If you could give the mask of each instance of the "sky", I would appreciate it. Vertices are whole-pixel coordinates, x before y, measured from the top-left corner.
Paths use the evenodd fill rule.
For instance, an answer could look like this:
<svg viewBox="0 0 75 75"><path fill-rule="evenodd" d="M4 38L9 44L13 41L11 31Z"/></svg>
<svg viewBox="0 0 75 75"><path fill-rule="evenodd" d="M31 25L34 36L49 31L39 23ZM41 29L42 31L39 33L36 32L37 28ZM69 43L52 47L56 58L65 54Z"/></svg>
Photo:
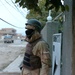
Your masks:
<svg viewBox="0 0 75 75"><path fill-rule="evenodd" d="M17 33L21 33L22 35L25 35L25 23L26 23L27 19L26 19L26 16L28 14L29 11L26 8L21 8L21 7L19 7L19 4L15 4L15 0L0 0L0 31L2 28L13 28L17 30ZM9 23L8 25L7 23ZM6 23L7 22L7 23ZM10 24L10 25L9 25Z"/></svg>
<svg viewBox="0 0 75 75"><path fill-rule="evenodd" d="M3 28L13 28L17 30L17 33L22 33L20 34L25 35L25 26L26 20L27 22L26 16L28 12L29 11L25 8L18 7L20 6L17 4L12 3L15 2L15 0L0 0L0 30ZM12 2L12 1L13 1L14 2Z"/></svg>

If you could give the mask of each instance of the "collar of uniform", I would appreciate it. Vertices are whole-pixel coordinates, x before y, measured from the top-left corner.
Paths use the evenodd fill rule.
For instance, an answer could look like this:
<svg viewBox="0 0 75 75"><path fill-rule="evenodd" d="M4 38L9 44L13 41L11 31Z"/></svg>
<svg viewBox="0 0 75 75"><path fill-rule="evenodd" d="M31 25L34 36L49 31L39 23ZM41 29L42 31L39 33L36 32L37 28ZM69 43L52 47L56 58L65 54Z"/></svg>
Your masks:
<svg viewBox="0 0 75 75"><path fill-rule="evenodd" d="M35 43L42 39L42 37L40 37L35 40L31 42L28 43L32 44Z"/></svg>

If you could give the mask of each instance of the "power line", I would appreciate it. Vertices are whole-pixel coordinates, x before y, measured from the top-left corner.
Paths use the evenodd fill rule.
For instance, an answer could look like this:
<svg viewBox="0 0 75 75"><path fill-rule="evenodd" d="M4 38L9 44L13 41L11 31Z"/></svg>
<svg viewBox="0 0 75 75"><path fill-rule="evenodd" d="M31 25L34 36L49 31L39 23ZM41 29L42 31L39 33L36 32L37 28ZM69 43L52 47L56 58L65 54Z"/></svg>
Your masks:
<svg viewBox="0 0 75 75"><path fill-rule="evenodd" d="M1 20L6 23L14 27L22 29L23 28L25 27L18 27L6 21L1 18L0 19ZM3 5L9 12L10 14L10 12L1 0L0 0ZM10 5L6 0L5 1ZM12 7L15 9L13 6Z"/></svg>
<svg viewBox="0 0 75 75"><path fill-rule="evenodd" d="M25 27L18 27L6 21L1 18L0 19L1 20L6 23L14 27L22 29Z"/></svg>
<svg viewBox="0 0 75 75"><path fill-rule="evenodd" d="M19 21L21 21L13 15L4 4L1 0L0 0L3 5L13 17Z"/></svg>
<svg viewBox="0 0 75 75"><path fill-rule="evenodd" d="M15 9L7 0L4 1L11 6L11 7Z"/></svg>
<svg viewBox="0 0 75 75"><path fill-rule="evenodd" d="M19 12L19 10L15 4L12 0L11 1L16 8L16 9L6 0L5 1L6 3L10 5L10 6L16 10L17 9L20 14L21 14L25 19L24 14L21 10ZM23 14L22 15L22 13L23 13Z"/></svg>
<svg viewBox="0 0 75 75"><path fill-rule="evenodd" d="M16 9L6 0L5 0L7 4L8 4L13 8L16 10L17 8L17 10L22 16L23 17L25 18L24 14L21 10L20 12L19 10L15 4L12 0L11 1L16 8Z"/></svg>
<svg viewBox="0 0 75 75"><path fill-rule="evenodd" d="M25 18L25 17L22 11L20 11L12 0L11 1L14 5L20 14Z"/></svg>
<svg viewBox="0 0 75 75"><path fill-rule="evenodd" d="M15 7L12 6L7 0L5 0L7 4L9 4L11 7L14 8L15 10L21 14L22 17L25 19L24 12L26 12L26 11L23 12L23 11L19 10L13 1L11 0L11 1ZM16 8L15 7L16 7Z"/></svg>

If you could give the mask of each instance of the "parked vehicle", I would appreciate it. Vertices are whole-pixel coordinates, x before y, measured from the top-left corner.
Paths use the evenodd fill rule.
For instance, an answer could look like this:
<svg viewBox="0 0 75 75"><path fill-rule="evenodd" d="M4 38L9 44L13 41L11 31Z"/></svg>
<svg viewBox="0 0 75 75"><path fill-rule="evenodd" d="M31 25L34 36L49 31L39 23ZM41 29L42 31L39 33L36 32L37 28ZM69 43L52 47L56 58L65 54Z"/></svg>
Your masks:
<svg viewBox="0 0 75 75"><path fill-rule="evenodd" d="M25 41L25 38L21 38L21 41Z"/></svg>
<svg viewBox="0 0 75 75"><path fill-rule="evenodd" d="M4 43L13 43L14 41L13 36L11 35L5 35L4 38Z"/></svg>

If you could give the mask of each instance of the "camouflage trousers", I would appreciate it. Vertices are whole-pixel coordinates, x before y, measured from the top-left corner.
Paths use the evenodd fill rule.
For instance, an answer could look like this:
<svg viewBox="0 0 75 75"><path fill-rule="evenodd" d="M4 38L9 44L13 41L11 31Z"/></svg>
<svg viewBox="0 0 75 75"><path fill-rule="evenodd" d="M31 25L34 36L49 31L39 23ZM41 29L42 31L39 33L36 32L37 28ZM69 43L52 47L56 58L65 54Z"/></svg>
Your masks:
<svg viewBox="0 0 75 75"><path fill-rule="evenodd" d="M24 68L22 71L22 75L39 75L40 71L39 73L39 69L31 71Z"/></svg>
<svg viewBox="0 0 75 75"><path fill-rule="evenodd" d="M49 67L44 64L43 63L43 67L40 69L33 70L29 70L24 68L22 70L22 74L20 75L49 75L50 69Z"/></svg>

